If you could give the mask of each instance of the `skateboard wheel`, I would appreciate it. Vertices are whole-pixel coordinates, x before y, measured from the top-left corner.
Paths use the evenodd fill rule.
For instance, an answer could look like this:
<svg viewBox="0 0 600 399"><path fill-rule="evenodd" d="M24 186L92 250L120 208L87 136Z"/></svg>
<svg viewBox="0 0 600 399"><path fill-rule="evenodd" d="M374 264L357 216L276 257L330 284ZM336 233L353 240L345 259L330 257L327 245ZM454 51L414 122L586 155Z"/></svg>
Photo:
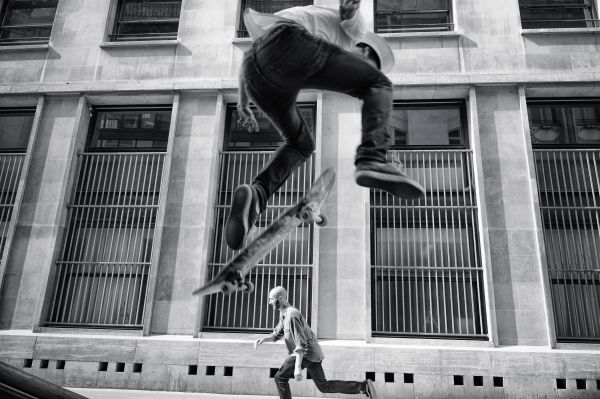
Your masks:
<svg viewBox="0 0 600 399"><path fill-rule="evenodd" d="M246 282L244 285L244 292L247 294L249 294L253 292L255 288L254 284L251 282Z"/></svg>
<svg viewBox="0 0 600 399"><path fill-rule="evenodd" d="M327 225L328 224L328 220L326 216L319 213L318 218L320 218L315 220L316 225L322 227Z"/></svg>

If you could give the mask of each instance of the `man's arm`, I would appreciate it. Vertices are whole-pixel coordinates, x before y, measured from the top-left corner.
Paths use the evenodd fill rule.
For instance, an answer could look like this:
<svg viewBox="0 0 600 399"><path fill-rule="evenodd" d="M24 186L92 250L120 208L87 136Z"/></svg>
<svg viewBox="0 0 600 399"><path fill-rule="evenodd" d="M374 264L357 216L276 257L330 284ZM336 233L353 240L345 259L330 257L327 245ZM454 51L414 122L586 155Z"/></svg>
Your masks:
<svg viewBox="0 0 600 399"><path fill-rule="evenodd" d="M238 118L238 122L241 122L242 126L247 127L249 132L258 132L259 128L258 123L249 105L249 98L247 94L245 82L242 71L240 71L239 77L238 100L237 107Z"/></svg>
<svg viewBox="0 0 600 399"><path fill-rule="evenodd" d="M361 0L340 0L340 4L339 11L342 21L352 19L356 14L359 8Z"/></svg>
<svg viewBox="0 0 600 399"><path fill-rule="evenodd" d="M283 323L281 319L280 320L276 326L273 331L269 336L256 340L254 344L254 348L257 349L258 346L265 342L275 342L279 340L283 335L284 331L283 330Z"/></svg>
<svg viewBox="0 0 600 399"><path fill-rule="evenodd" d="M290 320L290 334L295 345L294 355L296 355L294 376L297 381L302 381L302 361L305 354L308 348L307 339L304 326L303 319L297 315Z"/></svg>
<svg viewBox="0 0 600 399"><path fill-rule="evenodd" d="M269 335L269 336L256 340L254 344L254 348L257 349L258 346L265 342L274 342L275 340L273 336L274 335Z"/></svg>

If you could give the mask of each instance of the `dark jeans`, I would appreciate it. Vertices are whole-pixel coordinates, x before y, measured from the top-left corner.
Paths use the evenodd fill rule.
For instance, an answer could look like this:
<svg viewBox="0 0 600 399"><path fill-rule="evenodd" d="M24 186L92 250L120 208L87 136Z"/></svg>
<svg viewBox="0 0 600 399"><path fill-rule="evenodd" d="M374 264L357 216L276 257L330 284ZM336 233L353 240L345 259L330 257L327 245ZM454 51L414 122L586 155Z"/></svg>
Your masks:
<svg viewBox="0 0 600 399"><path fill-rule="evenodd" d="M322 89L347 94L362 100L362 138L356 154L356 163L365 160L385 161L385 155L391 141L388 124L392 106L392 84L384 74L358 56L350 53L313 35L297 24L291 23L282 23L275 26L255 42L250 50L246 52L242 66L248 94L252 100L267 116L286 141L272 156L265 167L255 178L253 183L259 194L259 204L262 211L271 195L283 184L293 170L309 157L315 149L314 139L298 109L296 99L300 89Z"/></svg>
<svg viewBox="0 0 600 399"><path fill-rule="evenodd" d="M320 362L312 362L304 358L301 365L302 369L307 368L309 374L319 391L325 393L333 393L356 394L361 393L364 389L364 383L356 381L346 381L332 380L328 381L325 376ZM278 392L281 399L292 399L288 381L294 377L295 362L296 358L295 356L288 357L274 377Z"/></svg>

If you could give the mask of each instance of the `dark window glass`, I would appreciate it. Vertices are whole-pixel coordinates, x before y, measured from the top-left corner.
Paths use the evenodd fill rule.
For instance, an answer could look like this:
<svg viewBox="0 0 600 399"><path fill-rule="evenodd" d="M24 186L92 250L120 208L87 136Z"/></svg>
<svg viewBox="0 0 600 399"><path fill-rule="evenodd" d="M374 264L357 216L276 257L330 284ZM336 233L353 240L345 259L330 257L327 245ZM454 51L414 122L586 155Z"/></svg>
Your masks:
<svg viewBox="0 0 600 399"><path fill-rule="evenodd" d="M375 33L382 33L405 32L414 31L449 31L453 30L451 4L451 0L375 0Z"/></svg>
<svg viewBox="0 0 600 399"><path fill-rule="evenodd" d="M58 0L6 0L3 5L1 18L2 24L0 31L0 44L15 44L23 42L32 43L47 43L50 35L55 15Z"/></svg>
<svg viewBox="0 0 600 399"><path fill-rule="evenodd" d="M580 103L554 102L552 103L528 103L528 110L531 138L533 146L537 148L548 147L587 147L600 145L600 102Z"/></svg>
<svg viewBox="0 0 600 399"><path fill-rule="evenodd" d="M94 128L87 149L100 151L104 150L113 151L166 151L171 118L171 108L158 108L156 109L112 109L96 110Z"/></svg>
<svg viewBox="0 0 600 399"><path fill-rule="evenodd" d="M228 108L227 119L227 140L224 149L229 151L236 150L248 150L252 151L261 150L272 150L277 148L284 142L278 132L268 119L265 114L253 107L254 114L259 125L259 132L250 133L238 121L237 110L233 106ZM310 105L299 104L300 113L305 121L310 131L314 133L315 110L314 106Z"/></svg>
<svg viewBox="0 0 600 399"><path fill-rule="evenodd" d="M598 23L596 11L592 0L519 0L522 29L561 28L598 27Z"/></svg>
<svg viewBox="0 0 600 399"><path fill-rule="evenodd" d="M405 148L426 147L430 148L443 147L465 147L466 141L462 120L464 116L459 103L451 103L429 104L416 103L412 104L395 104L390 120L390 128L394 137L394 143L393 148Z"/></svg>
<svg viewBox="0 0 600 399"><path fill-rule="evenodd" d="M12 110L8 109L2 110L0 108L0 152L26 152L34 117L34 111L30 110Z"/></svg>
<svg viewBox="0 0 600 399"><path fill-rule="evenodd" d="M177 37L181 5L181 0L120 0L116 18L114 32L111 36L112 41L135 40L172 39Z"/></svg>
<svg viewBox="0 0 600 399"><path fill-rule="evenodd" d="M314 4L312 0L242 0L240 9L242 13L246 8L250 8L256 11L266 13L274 13L278 11L293 7L310 5ZM239 16L239 24L237 34L238 37L250 37L245 26L242 15Z"/></svg>

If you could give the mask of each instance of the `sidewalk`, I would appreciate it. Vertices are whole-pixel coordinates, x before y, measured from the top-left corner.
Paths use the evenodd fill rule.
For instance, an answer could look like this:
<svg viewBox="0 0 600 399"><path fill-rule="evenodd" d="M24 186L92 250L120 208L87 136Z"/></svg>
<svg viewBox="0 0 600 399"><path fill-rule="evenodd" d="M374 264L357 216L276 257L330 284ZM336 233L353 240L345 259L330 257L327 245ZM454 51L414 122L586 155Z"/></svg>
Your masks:
<svg viewBox="0 0 600 399"><path fill-rule="evenodd" d="M117 399L121 398L126 399L210 399L279 399L275 396L241 395L222 394L202 393L171 392L157 391L129 390L105 389L69 388L66 388L90 399ZM298 397L297 399L318 399L316 398Z"/></svg>

